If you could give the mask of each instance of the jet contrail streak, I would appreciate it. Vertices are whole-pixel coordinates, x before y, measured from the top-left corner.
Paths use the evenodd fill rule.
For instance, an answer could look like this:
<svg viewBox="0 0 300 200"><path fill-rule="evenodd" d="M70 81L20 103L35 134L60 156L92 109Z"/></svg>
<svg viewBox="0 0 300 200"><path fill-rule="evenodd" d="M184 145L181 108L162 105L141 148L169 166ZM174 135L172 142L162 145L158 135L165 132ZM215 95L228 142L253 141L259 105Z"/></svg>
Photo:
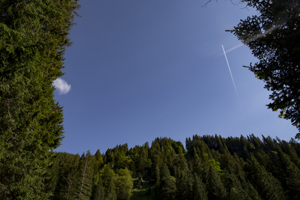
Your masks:
<svg viewBox="0 0 300 200"><path fill-rule="evenodd" d="M240 107L242 111L243 113L243 111L239 98L238 94L234 80L231 70L227 57L225 50L223 46L222 44L222 47L223 51L227 64L231 77L233 84L237 97Z"/></svg>
<svg viewBox="0 0 300 200"><path fill-rule="evenodd" d="M228 53L244 45L243 43L241 44L240 44L226 51L226 53ZM222 53L217 56L219 56L223 55L223 53Z"/></svg>
<svg viewBox="0 0 300 200"><path fill-rule="evenodd" d="M226 53L230 52L244 45L243 43L241 44L240 44L226 51ZM223 45L222 44L222 46L223 46ZM223 49L224 51L224 48Z"/></svg>

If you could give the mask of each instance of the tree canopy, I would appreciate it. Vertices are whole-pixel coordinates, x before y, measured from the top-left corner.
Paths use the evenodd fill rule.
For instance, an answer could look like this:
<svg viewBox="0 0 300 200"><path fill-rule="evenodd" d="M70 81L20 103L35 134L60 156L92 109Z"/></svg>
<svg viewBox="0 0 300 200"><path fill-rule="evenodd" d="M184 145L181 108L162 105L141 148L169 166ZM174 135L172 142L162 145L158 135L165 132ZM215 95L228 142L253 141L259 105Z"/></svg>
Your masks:
<svg viewBox="0 0 300 200"><path fill-rule="evenodd" d="M65 48L71 44L68 37L76 9L79 7L76 0L1 0L0 5L0 55L1 59L0 66L0 184L0 199L46 199L49 195L44 189L51 163L50 158L50 151L58 146L63 138L62 113L62 107L54 101L53 96L54 89L51 82L64 74L62 72Z"/></svg>
<svg viewBox="0 0 300 200"><path fill-rule="evenodd" d="M142 146L138 146L128 149L127 144L119 145L112 149L107 150L101 163L97 162L102 157L99 150L93 156L88 152L82 156L65 153L54 153L51 178L53 186L48 190L52 195L52 199L112 199L116 200L135 199L171 199L175 200L198 199L230 199L245 200L249 199L264 200L282 199L298 200L300 192L300 145L293 139L288 142L263 136L261 139L252 135L247 136L223 138L217 135L213 136L207 135L201 136L196 135L186 140L187 151L174 151L184 145L169 138L156 138L150 147L147 142ZM129 161L128 168L122 165L118 165L119 161L120 151L122 151L122 157ZM151 162L142 168L137 168L135 164L147 159ZM112 157L116 159L107 159Z"/></svg>
<svg viewBox="0 0 300 200"><path fill-rule="evenodd" d="M264 81L266 90L273 91L269 98L273 101L266 106L274 111L280 110L279 118L290 119L292 124L300 131L300 58L300 36L300 0L241 0L241 2L245 2L247 6L255 8L260 14L248 17L242 21L230 31L252 50L252 54L260 61L254 64L251 63L247 68L254 73L256 77ZM295 136L300 140L300 132Z"/></svg>

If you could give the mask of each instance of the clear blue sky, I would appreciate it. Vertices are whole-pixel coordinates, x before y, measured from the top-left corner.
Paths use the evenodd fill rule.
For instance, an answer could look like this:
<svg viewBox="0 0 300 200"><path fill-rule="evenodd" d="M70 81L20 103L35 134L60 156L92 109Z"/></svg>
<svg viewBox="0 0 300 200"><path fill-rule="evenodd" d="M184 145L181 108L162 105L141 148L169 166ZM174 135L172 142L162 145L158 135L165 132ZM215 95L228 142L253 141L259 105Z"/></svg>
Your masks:
<svg viewBox="0 0 300 200"><path fill-rule="evenodd" d="M242 66L256 61L248 47L243 46L227 53L227 55L238 93L240 105L235 91L222 49L222 43L226 51L241 44L233 34L224 31L233 28L240 20L257 13L252 10L242 9L245 5L236 6L228 1L212 2L205 7L201 7L206 1L196 0L92 0L81 2L79 13L83 17L74 19L77 24L72 27L70 37L73 43L71 47L67 48L63 79L72 87L61 93L57 90L54 97L64 108L64 118L65 138L57 151L81 154L89 149L93 154L98 148L103 153L109 148L126 143L131 147L153 141L157 137L169 137L185 144L185 138L194 135L220 135L224 137L253 134L257 136L263 135L288 140L297 133L297 129L291 125L290 121L278 118L278 113L270 110L265 105L270 102L268 98L269 92L263 88L264 83L254 77L254 74Z"/></svg>

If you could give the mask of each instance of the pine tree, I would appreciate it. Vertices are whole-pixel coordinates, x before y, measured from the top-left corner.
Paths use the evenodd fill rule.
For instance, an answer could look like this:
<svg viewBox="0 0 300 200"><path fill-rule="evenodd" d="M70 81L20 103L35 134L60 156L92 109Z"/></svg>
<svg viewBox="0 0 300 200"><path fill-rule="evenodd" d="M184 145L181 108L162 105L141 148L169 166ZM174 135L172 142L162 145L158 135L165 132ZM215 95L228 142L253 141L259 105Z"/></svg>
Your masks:
<svg viewBox="0 0 300 200"><path fill-rule="evenodd" d="M208 198L205 186L201 179L200 178L195 172L193 176L194 177L193 184L192 195L192 199L195 200L200 200L198 199L204 200L208 200Z"/></svg>
<svg viewBox="0 0 300 200"><path fill-rule="evenodd" d="M95 158L91 157L89 150L86 155L83 154L80 160L79 168L80 180L78 188L79 192L78 196L78 200L89 200L92 194L93 179L94 167L94 159Z"/></svg>
<svg viewBox="0 0 300 200"><path fill-rule="evenodd" d="M208 199L218 199L220 200L225 199L226 195L226 190L222 182L220 177L217 172L213 167L210 167L209 169L208 176L206 182L206 188L208 192Z"/></svg>
<svg viewBox="0 0 300 200"><path fill-rule="evenodd" d="M54 198L55 196L54 197L55 190L59 180L59 173L61 169L60 168L60 163L64 157L62 153L53 153L52 158L52 163L49 175L50 176L46 178L49 179L46 181L47 183L45 191L50 194L50 198Z"/></svg>
<svg viewBox="0 0 300 200"><path fill-rule="evenodd" d="M280 177L281 181L282 184L289 197L290 200L295 200L300 198L300 171L298 167L292 162L291 161L288 155L284 154L280 148L278 146L278 151L277 149L279 159L279 163L277 163L277 164L281 170L279 171L282 173Z"/></svg>
<svg viewBox="0 0 300 200"><path fill-rule="evenodd" d="M245 170L247 173L248 178L252 184L256 189L263 199L274 200L282 200L287 199L285 195L285 193L280 182L270 173L262 166L260 165L254 157L251 157L248 161L247 165L245 166Z"/></svg>
<svg viewBox="0 0 300 200"><path fill-rule="evenodd" d="M110 179L108 187L106 190L106 195L105 200L117 200L116 190L115 186L114 181L113 179Z"/></svg>
<svg viewBox="0 0 300 200"><path fill-rule="evenodd" d="M185 171L183 170L179 167L176 173L176 200L188 200L192 198L192 195L193 179L189 171Z"/></svg>
<svg viewBox="0 0 300 200"><path fill-rule="evenodd" d="M93 194L91 200L104 200L104 190L102 180L103 179L99 178L99 181L97 185L94 185L93 190Z"/></svg>
<svg viewBox="0 0 300 200"><path fill-rule="evenodd" d="M300 61L299 57L300 49L298 44L300 43L300 14L300 2L297 0L286 0L282 1L278 0L265 1L251 0L242 0L242 2L246 2L248 6L257 10L259 14L249 17L241 22L231 31L245 44L252 50L252 54L259 59L254 65L250 64L247 68L255 74L255 76L265 82L265 89L273 91L269 98L273 101L266 106L274 111L280 110L279 117L291 120L292 124L300 130L300 117L299 113L300 109L300 90L300 74L299 65ZM295 137L300 139L300 132Z"/></svg>
<svg viewBox="0 0 300 200"><path fill-rule="evenodd" d="M81 179L80 180L81 175L78 169L80 161L80 157L77 153L77 155L65 154L65 158L61 163L60 172L60 176L57 187L56 186L55 196L56 197L52 199L61 199L70 200L77 199L78 197L78 187L80 183Z"/></svg>
<svg viewBox="0 0 300 200"><path fill-rule="evenodd" d="M133 188L133 182L132 178L130 174L130 171L126 168L124 169L120 169L118 172L118 176L116 179L115 184L116 188L117 198L121 200L129 200L132 194L131 193L131 192Z"/></svg>
<svg viewBox="0 0 300 200"><path fill-rule="evenodd" d="M163 164L161 171L161 176L159 184L157 186L157 193L156 198L158 199L171 200L175 199L176 189L176 181L175 177L171 176L170 173L170 172L166 164Z"/></svg>
<svg viewBox="0 0 300 200"><path fill-rule="evenodd" d="M45 183L48 171L51 164L50 151L58 146L63 137L62 116L62 108L54 101L53 96L54 89L51 83L62 74L61 69L63 65L63 55L66 47L70 45L68 37L74 16L74 11L79 7L76 0L68 0L64 1L52 0L45 1L39 0L2 0L0 4L0 55L1 59L0 68L0 169L0 199L47 199L50 194L45 191Z"/></svg>

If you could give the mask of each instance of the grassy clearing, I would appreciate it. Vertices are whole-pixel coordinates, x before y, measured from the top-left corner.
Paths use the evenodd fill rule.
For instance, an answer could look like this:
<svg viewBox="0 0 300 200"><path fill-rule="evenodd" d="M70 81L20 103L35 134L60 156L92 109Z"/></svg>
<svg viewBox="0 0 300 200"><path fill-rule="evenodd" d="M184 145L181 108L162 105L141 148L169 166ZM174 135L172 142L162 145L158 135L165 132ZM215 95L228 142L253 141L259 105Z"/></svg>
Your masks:
<svg viewBox="0 0 300 200"><path fill-rule="evenodd" d="M133 189L132 194L134 195L131 198L131 200L153 200L155 199L154 188L155 184L147 181L143 182L143 187L140 189Z"/></svg>

